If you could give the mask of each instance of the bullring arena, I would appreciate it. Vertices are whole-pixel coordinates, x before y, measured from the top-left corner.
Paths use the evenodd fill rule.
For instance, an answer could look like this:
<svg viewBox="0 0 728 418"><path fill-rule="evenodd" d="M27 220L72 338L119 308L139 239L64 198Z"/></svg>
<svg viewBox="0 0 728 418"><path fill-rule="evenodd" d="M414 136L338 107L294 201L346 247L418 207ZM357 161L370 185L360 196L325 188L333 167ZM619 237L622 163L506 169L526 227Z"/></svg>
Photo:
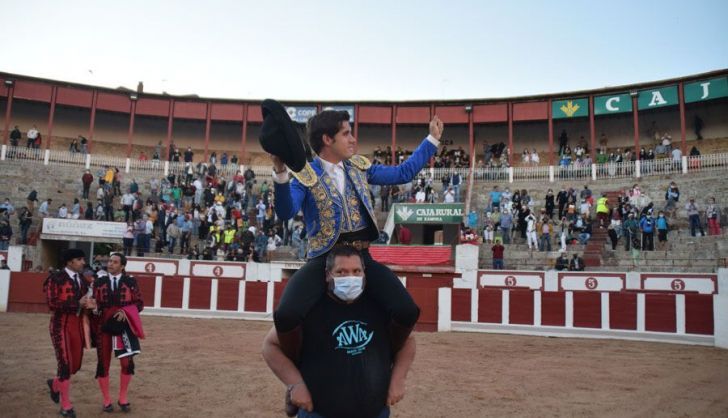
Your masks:
<svg viewBox="0 0 728 418"><path fill-rule="evenodd" d="M438 115L445 124L449 150L461 149L468 158L445 156L421 171L422 182L431 181L430 201L417 203L410 185L386 211L378 197L376 221L389 238L369 250L375 259L390 265L422 310L416 329L417 355L408 379L406 397L392 409L395 417L546 416L728 416L728 244L723 227L717 233L691 234L685 200L692 197L702 205L701 224L709 233L705 210L712 196L720 209L728 207L728 119L728 69L663 81L543 96L439 102L285 103L295 123L329 106L350 111L360 154L395 162L423 138L431 116ZM108 167L118 168L122 190L136 182L140 194L164 201L164 192L154 193L153 181L187 174L188 165L172 156L176 147L193 152L192 163L216 164L223 154L238 161L221 164L218 176L229 179L250 169L256 176L255 193L264 181L271 185L271 167L257 141L262 119L259 101L204 99L122 91L0 72L0 114L5 115L0 170L3 182L0 198L21 209L33 189L41 202L52 197L52 210L81 196L81 176L86 168L96 177ZM130 257L126 270L137 278L145 304L143 315L147 335L130 395L137 416L283 416L283 388L261 358L261 344L288 278L302 265L296 243L280 244L263 258L229 262L227 250L205 259L169 251L167 245L139 250L145 255ZM11 218L13 237L7 250L0 252L10 270L0 270L0 382L2 416L55 416L44 381L55 366L47 332L48 310L41 288L49 267L58 267L58 253L65 248L82 248L94 256L122 246L123 215L116 195L110 220L37 215L22 240L16 216ZM666 246L634 253L609 245L607 230L596 227L584 243L577 234L565 244L568 255L579 254L586 268L582 271L557 270L559 240L549 237L549 250L532 249L517 235L506 247L505 270L492 269L491 245L481 242L493 186L528 191L535 210L544 206L547 188L589 188L594 195L628 199L638 208L652 202L661 211L666 187L674 180L684 196L669 219L672 228ZM83 368L74 378L74 407L80 415L100 415L98 392L94 379L96 352L86 350ZM36 126L44 138L39 147L26 146L26 132L17 145L7 141L14 126ZM592 150L593 159L565 158L558 144L561 131L568 132L570 144ZM457 173L463 180L454 203L441 202L444 186ZM671 151L649 158L628 157L663 145L667 134ZM247 211L238 228L257 217L251 203ZM411 227L412 243L403 243L401 226ZM193 235L190 245L206 246L205 240ZM497 162L491 145L502 144ZM520 149L533 149L528 158L520 158Z"/></svg>

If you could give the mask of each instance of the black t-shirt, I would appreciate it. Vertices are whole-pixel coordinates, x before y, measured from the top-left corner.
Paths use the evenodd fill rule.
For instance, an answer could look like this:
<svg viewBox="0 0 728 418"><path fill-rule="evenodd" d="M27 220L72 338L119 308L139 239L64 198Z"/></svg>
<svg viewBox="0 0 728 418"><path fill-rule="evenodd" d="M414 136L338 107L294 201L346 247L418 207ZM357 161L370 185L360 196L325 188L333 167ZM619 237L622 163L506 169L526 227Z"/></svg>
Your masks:
<svg viewBox="0 0 728 418"><path fill-rule="evenodd" d="M315 412L328 418L344 417L361 418L377 416L385 406L393 360L387 328L389 318L383 308L369 298L365 292L356 302L348 305L338 302L327 294L310 311L303 324L303 341L299 368L312 397Z"/></svg>

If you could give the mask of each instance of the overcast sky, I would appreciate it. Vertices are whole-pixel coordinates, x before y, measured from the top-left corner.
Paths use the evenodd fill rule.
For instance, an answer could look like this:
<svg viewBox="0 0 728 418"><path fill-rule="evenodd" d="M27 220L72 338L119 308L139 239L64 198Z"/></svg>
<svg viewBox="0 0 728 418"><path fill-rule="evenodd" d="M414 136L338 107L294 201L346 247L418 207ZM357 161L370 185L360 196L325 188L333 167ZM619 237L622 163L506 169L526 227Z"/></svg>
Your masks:
<svg viewBox="0 0 728 418"><path fill-rule="evenodd" d="M672 78L728 67L728 0L660 1L484 1L345 1L260 1L65 1L7 0L2 2L0 71L103 86L136 88L137 81L143 81L147 92L198 95L205 97L311 100L393 100L491 98L571 91Z"/></svg>

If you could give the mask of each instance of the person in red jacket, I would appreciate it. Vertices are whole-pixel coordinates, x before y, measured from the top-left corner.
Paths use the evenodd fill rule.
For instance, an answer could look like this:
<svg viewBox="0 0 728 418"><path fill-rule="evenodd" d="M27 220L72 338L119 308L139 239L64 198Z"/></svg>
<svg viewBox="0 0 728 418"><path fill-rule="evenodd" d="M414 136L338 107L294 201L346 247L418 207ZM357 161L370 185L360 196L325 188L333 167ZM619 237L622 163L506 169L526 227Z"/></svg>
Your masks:
<svg viewBox="0 0 728 418"><path fill-rule="evenodd" d="M126 256L121 253L111 253L107 265L108 276L98 277L94 283L94 295L100 314L94 327L98 361L96 376L103 398L102 411L107 412L113 412L113 407L109 390L109 373L112 351L112 335L103 329L103 325L112 318L125 323L128 319L123 308L133 304L140 313L144 307L140 289L135 278L126 274L124 270L127 262ZM118 404L123 412L128 412L132 409L127 397L128 387L134 373L134 364L132 356L119 357L121 368Z"/></svg>
<svg viewBox="0 0 728 418"><path fill-rule="evenodd" d="M87 169L81 178L83 186L83 193L82 198L84 199L88 199L89 197L89 192L90 186L92 183L94 179L93 175L89 172L91 171Z"/></svg>
<svg viewBox="0 0 728 418"><path fill-rule="evenodd" d="M492 256L493 268L503 270L504 268L504 253L505 247L501 243L501 239L496 239L494 244L491 249L493 254Z"/></svg>
<svg viewBox="0 0 728 418"><path fill-rule="evenodd" d="M47 303L51 311L51 317L49 330L57 361L57 373L55 378L47 380L51 399L55 403L61 402L60 415L67 417L76 417L70 398L70 377L81 368L83 354L84 340L83 323L81 314L83 309L94 309L96 305L94 300L87 296L88 286L81 276L85 263L85 253L79 249L68 249L60 256L65 267L61 270L53 273L45 280L43 289L46 295Z"/></svg>
<svg viewBox="0 0 728 418"><path fill-rule="evenodd" d="M398 240L399 244L406 245L410 245L412 240L412 235L410 230L404 225L400 225L399 227L398 236Z"/></svg>

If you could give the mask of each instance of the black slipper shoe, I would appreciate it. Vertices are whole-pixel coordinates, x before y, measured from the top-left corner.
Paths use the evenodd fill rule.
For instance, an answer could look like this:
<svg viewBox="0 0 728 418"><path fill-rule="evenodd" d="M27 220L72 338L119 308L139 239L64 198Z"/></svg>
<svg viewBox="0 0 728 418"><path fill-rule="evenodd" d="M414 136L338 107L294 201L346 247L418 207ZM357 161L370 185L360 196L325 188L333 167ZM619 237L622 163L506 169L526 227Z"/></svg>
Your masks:
<svg viewBox="0 0 728 418"><path fill-rule="evenodd" d="M60 392L57 392L53 390L53 379L47 379L47 384L50 390L50 396L51 400L55 403L59 403L60 396Z"/></svg>

